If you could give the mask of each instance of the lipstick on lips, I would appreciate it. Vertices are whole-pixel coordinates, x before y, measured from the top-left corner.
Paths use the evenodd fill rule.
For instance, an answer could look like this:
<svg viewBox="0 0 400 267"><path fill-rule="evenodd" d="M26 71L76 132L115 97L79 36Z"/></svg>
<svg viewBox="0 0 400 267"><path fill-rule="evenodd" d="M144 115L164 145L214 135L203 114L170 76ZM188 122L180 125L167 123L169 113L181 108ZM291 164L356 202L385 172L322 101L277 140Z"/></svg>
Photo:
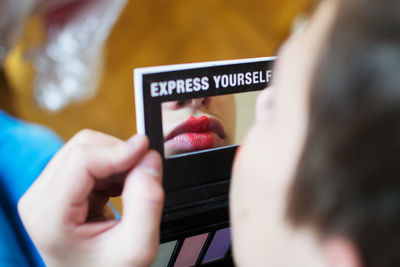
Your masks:
<svg viewBox="0 0 400 267"><path fill-rule="evenodd" d="M223 140L226 136L225 130L219 121L215 119L206 116L202 116L198 118L191 116L185 122L174 129L165 139L165 146L176 152L174 154L201 150L213 148L221 146Z"/></svg>

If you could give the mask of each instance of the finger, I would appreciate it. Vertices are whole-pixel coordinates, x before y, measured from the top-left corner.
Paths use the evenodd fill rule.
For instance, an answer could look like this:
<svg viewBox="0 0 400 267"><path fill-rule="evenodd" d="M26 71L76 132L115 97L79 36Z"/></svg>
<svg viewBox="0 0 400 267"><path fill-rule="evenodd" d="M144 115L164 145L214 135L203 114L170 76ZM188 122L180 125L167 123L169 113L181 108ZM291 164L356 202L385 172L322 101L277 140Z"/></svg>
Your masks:
<svg viewBox="0 0 400 267"><path fill-rule="evenodd" d="M112 219L110 220L98 222L90 222L80 225L73 229L74 230L74 234L79 237L83 240L89 238L93 238L107 232L111 229L119 224L119 221Z"/></svg>
<svg viewBox="0 0 400 267"><path fill-rule="evenodd" d="M123 216L120 226L127 242L128 249L136 250L138 245L148 249L147 253L153 254L157 251L159 240L159 230L164 199L164 192L162 186L162 165L161 158L158 153L151 150L128 176L124 186L122 195L123 201ZM155 250L149 250L150 247Z"/></svg>
<svg viewBox="0 0 400 267"><path fill-rule="evenodd" d="M99 132L91 130L86 129L80 131L69 140L52 159L52 164L49 164L48 168L51 170L57 170L60 165L63 165L64 159L69 152L77 146L81 145L88 146L114 146L125 143L124 141L109 135ZM132 137L135 138L135 136Z"/></svg>
<svg viewBox="0 0 400 267"><path fill-rule="evenodd" d="M123 142L122 140L112 136L97 131L86 129L80 131L70 139L68 143L72 145L77 144L83 144L114 145Z"/></svg>
<svg viewBox="0 0 400 267"><path fill-rule="evenodd" d="M105 179L115 173L119 173L130 169L139 162L148 149L148 139L143 136L137 136L132 140L111 146L88 146L78 145L69 152L65 157L63 165L58 172L53 174L58 179L52 179L46 189L45 197L52 200L49 209L55 219L59 219L59 223L83 224L86 220L89 206L88 201L90 193L93 191L97 179Z"/></svg>
<svg viewBox="0 0 400 267"><path fill-rule="evenodd" d="M97 139L96 145L74 145L70 149L63 151L64 155L59 154L60 157L49 163L49 165L41 175L42 180L35 182L21 200L18 207L25 217L30 217L38 213L49 216L42 216L52 220L56 221L57 225L64 222L79 224L85 222L88 212L89 206L88 204L89 196L94 186L96 179L93 175L99 172L105 177L110 173L114 172L123 172L133 167L143 156L148 148L148 138L141 136L135 136L127 142L114 142L114 146L109 143L105 146L101 146L102 141ZM46 209L41 208L43 205Z"/></svg>
<svg viewBox="0 0 400 267"><path fill-rule="evenodd" d="M93 188L96 180L107 178L113 175L129 170L142 159L148 148L148 139L144 136L137 136L127 143L120 143L110 146L78 146L71 151L65 160L65 173L60 180L53 183L56 188L54 191L61 190L66 187L70 190L65 190L67 199L73 199L78 203L86 199Z"/></svg>
<svg viewBox="0 0 400 267"><path fill-rule="evenodd" d="M41 196L45 192L49 192L46 188L50 182L54 177L59 175L59 170L65 166L65 159L71 151L73 149L80 145L91 146L108 146L106 145L114 146L120 144L124 144L125 142L121 140L111 136L98 132L90 130L83 130L78 133L66 144L58 151L50 161L43 172L29 190L31 199L35 200ZM131 141L137 137L133 136L130 140Z"/></svg>

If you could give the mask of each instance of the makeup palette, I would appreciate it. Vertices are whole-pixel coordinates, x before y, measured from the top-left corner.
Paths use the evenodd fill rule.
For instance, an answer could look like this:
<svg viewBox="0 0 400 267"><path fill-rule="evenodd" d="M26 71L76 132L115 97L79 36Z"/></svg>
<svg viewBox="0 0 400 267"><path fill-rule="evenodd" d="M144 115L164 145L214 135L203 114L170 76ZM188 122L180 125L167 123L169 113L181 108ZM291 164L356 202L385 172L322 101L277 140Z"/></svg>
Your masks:
<svg viewBox="0 0 400 267"><path fill-rule="evenodd" d="M148 135L151 148L159 152L163 159L163 186L166 194L161 223L161 244L155 266L171 266L175 267L198 266L217 266L222 263L227 267L232 262L230 254L229 205L229 186L233 161L236 150L242 138L239 133L246 130L241 122L251 123L252 119L241 114L240 110L250 109L253 115L254 105L241 101L263 89L267 88L272 80L275 57L210 62L150 67L135 69L134 74L136 120L138 133Z"/></svg>
<svg viewBox="0 0 400 267"><path fill-rule="evenodd" d="M157 257L152 267L178 267L201 266L233 266L232 259L230 251L231 241L230 228L226 228L213 232L205 233L176 240L164 243L160 245Z"/></svg>

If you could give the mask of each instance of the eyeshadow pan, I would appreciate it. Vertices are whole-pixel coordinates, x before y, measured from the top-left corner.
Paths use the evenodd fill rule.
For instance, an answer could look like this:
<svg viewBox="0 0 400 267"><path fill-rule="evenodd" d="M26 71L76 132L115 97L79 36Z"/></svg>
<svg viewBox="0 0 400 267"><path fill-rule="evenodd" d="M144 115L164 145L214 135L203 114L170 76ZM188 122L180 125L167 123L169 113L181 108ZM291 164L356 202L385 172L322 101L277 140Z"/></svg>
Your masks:
<svg viewBox="0 0 400 267"><path fill-rule="evenodd" d="M176 261L174 265L174 267L183 267L194 266L198 257L207 238L208 234L209 233L204 233L206 234L203 234L187 238L185 240L180 251Z"/></svg>
<svg viewBox="0 0 400 267"><path fill-rule="evenodd" d="M177 243L177 241L172 241L170 242L164 243L159 246L159 248L157 256L155 262L150 266L153 267L163 267L167 266L173 253Z"/></svg>
<svg viewBox="0 0 400 267"><path fill-rule="evenodd" d="M230 228L226 228L220 230L216 232L214 237L209 247L207 252L204 257L202 263L205 263L217 260L224 258L229 248L231 241L231 232Z"/></svg>

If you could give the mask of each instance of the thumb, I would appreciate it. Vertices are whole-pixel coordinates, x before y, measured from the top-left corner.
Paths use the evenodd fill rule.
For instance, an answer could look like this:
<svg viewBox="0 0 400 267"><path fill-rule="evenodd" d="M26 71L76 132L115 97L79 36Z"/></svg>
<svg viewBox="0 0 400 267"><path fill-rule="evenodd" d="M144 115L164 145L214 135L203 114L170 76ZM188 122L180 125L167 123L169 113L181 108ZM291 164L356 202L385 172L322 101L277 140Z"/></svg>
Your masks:
<svg viewBox="0 0 400 267"><path fill-rule="evenodd" d="M156 255L159 243L159 233L161 217L164 199L164 192L162 186L162 161L160 155L154 151L149 151L134 169L127 176L122 194L123 206L123 217L120 225L125 240L129 240L127 245L133 253L139 256L144 260L153 261Z"/></svg>

